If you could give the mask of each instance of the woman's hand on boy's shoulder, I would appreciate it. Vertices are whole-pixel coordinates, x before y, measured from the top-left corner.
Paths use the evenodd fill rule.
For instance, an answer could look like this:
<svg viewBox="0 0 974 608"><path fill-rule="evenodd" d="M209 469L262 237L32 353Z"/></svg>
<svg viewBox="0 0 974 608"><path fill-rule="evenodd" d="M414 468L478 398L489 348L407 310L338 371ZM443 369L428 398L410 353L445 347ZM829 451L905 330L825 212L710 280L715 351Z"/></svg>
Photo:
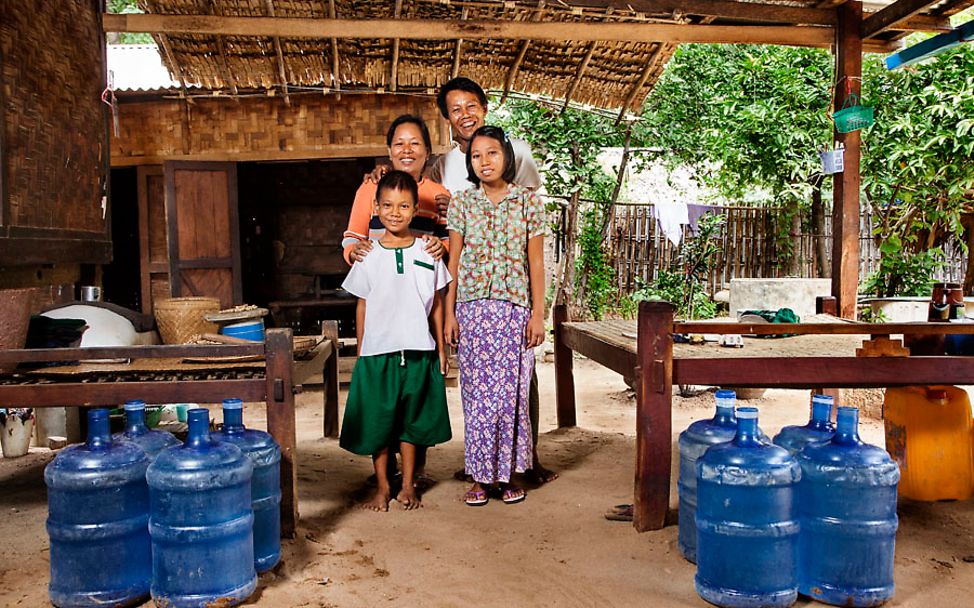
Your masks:
<svg viewBox="0 0 974 608"><path fill-rule="evenodd" d="M352 263L363 261L372 248L371 240L363 239L353 245L349 254L349 257Z"/></svg>
<svg viewBox="0 0 974 608"><path fill-rule="evenodd" d="M437 238L432 235L426 234L421 237L425 242L424 249L434 260L438 260L442 259L445 253L446 249L441 239Z"/></svg>

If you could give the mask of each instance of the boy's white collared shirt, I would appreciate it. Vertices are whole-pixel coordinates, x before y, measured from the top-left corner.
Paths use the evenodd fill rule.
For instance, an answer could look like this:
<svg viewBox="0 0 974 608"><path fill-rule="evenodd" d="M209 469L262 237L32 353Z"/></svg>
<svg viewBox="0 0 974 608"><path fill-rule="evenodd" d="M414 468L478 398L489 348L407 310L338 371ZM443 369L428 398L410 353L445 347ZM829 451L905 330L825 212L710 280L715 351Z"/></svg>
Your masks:
<svg viewBox="0 0 974 608"><path fill-rule="evenodd" d="M366 301L365 323L360 356L376 355L406 350L435 351L435 341L430 333L428 319L436 292L446 287L452 279L443 261L434 259L424 248L425 240L416 239L409 248L386 248L376 241L364 260L353 265L342 286L346 291Z"/></svg>

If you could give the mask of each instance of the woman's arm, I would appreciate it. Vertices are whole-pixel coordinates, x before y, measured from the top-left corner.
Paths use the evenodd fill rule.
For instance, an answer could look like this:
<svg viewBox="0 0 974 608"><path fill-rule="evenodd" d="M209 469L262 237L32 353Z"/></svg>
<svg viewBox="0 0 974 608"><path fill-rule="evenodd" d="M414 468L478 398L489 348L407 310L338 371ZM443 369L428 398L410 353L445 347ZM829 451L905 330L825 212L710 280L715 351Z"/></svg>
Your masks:
<svg viewBox="0 0 974 608"><path fill-rule="evenodd" d="M464 238L461 233L451 230L449 240L449 249L451 253L448 260L448 269L453 280L448 284L446 293L445 302L443 334L447 344L456 347L459 339L459 327L455 315L457 295L458 277L461 253L464 243Z"/></svg>
<svg viewBox="0 0 974 608"><path fill-rule="evenodd" d="M543 257L543 235L533 236L528 241L527 250L531 304L531 315L525 333L527 347L531 348L541 345L544 340L544 327L545 283Z"/></svg>
<svg viewBox="0 0 974 608"><path fill-rule="evenodd" d="M374 198L375 185L363 184L356 192L349 218L348 226L343 235L342 245L344 259L350 265L357 261L361 261L372 247L369 238L369 225L375 204Z"/></svg>
<svg viewBox="0 0 974 608"><path fill-rule="evenodd" d="M357 341L356 350L356 355L360 355L363 338L365 323L366 300L360 297L357 302L356 313L356 337Z"/></svg>

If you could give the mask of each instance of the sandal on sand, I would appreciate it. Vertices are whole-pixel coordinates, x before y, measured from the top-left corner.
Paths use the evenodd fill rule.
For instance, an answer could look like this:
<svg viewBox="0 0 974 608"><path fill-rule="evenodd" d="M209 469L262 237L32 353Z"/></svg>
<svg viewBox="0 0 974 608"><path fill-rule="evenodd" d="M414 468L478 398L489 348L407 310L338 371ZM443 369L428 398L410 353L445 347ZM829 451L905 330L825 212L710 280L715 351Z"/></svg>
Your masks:
<svg viewBox="0 0 974 608"><path fill-rule="evenodd" d="M619 504L611 508L604 513L604 517L608 520L613 521L622 521L631 522L633 518L633 504Z"/></svg>
<svg viewBox="0 0 974 608"><path fill-rule="evenodd" d="M487 504L489 499L486 491L482 490L470 490L465 493L464 498L464 502L469 506L482 506Z"/></svg>
<svg viewBox="0 0 974 608"><path fill-rule="evenodd" d="M506 504L515 504L524 501L526 497L526 493L523 489L516 486L508 486L503 491L501 497L502 501Z"/></svg>

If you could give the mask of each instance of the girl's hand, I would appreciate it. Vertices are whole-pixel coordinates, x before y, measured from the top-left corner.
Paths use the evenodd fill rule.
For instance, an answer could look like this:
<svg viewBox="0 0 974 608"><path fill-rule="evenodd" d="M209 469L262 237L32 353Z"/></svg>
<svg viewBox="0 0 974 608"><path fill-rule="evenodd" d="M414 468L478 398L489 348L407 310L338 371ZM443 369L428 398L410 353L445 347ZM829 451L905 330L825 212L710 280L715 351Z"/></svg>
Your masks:
<svg viewBox="0 0 974 608"><path fill-rule="evenodd" d="M445 316L444 323L444 341L451 346L455 347L458 345L460 330L458 323L454 314L448 314Z"/></svg>
<svg viewBox="0 0 974 608"><path fill-rule="evenodd" d="M362 262L372 249L372 243L368 240L361 240L353 245L349 256L352 262Z"/></svg>
<svg viewBox="0 0 974 608"><path fill-rule="evenodd" d="M438 213L442 218L446 218L449 206L450 201L451 199L449 195L441 194L437 194L434 198Z"/></svg>
<svg viewBox="0 0 974 608"><path fill-rule="evenodd" d="M440 260L444 256L446 249L441 239L436 238L431 235L426 234L421 237L426 242L424 246L425 251L429 253L435 260Z"/></svg>
<svg viewBox="0 0 974 608"><path fill-rule="evenodd" d="M544 341L544 318L540 315L532 314L527 325L525 330L526 348L533 348L541 345Z"/></svg>
<svg viewBox="0 0 974 608"><path fill-rule="evenodd" d="M440 369L441 373L444 377L448 374L450 366L449 365L449 360L447 354L445 350L440 350L438 354L439 355Z"/></svg>

